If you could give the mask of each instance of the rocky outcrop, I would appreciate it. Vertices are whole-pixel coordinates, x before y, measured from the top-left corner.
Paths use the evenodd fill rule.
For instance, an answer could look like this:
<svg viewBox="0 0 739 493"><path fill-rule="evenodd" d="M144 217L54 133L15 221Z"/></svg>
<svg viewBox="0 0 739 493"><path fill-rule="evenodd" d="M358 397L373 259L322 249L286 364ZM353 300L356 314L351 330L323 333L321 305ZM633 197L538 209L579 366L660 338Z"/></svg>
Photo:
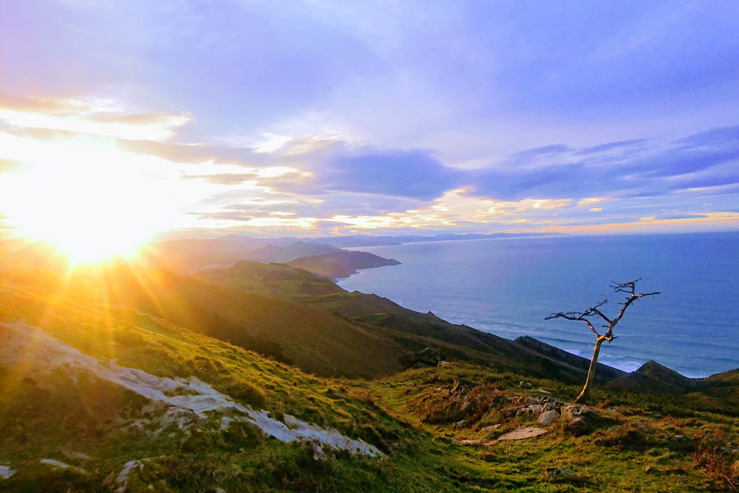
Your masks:
<svg viewBox="0 0 739 493"><path fill-rule="evenodd" d="M149 402L140 409L137 418L120 426L127 429L150 430L156 434L173 427L185 433L197 425L205 426L215 417L222 416L220 427L213 432L221 432L234 422L242 422L256 427L264 434L283 442L315 442L328 447L356 454L375 456L385 455L379 449L361 440L354 440L332 429L326 429L307 423L285 413L283 422L270 417L270 412L263 410L255 410L239 403L197 378L161 378L141 370L122 366L87 355L55 338L38 328L23 324L1 324L3 344L0 348L0 365L9 368L16 367L22 363L27 379L36 380L40 386L51 385L47 381L50 375L66 374L69 378L69 388L74 389L76 382L95 379L145 398Z"/></svg>
<svg viewBox="0 0 739 493"><path fill-rule="evenodd" d="M427 347L423 350L404 354L399 358L400 362L404 369L441 366L445 363L445 356L441 351Z"/></svg>

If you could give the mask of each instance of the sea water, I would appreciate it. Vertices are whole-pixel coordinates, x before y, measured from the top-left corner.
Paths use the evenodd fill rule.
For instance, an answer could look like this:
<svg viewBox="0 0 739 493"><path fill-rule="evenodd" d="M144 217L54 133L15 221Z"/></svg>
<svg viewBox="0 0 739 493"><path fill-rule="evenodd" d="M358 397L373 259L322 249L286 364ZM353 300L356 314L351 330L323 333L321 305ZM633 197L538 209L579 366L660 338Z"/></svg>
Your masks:
<svg viewBox="0 0 739 493"><path fill-rule="evenodd" d="M600 361L631 372L651 359L689 376L701 377L739 367L739 237L739 232L726 233L614 236L569 236L416 243L358 249L399 260L402 265L365 270L339 283L343 288L387 297L405 307L422 312L431 311L441 318L511 339L527 335L584 357L590 357L595 337L582 321L544 320L551 312L575 310L581 311L607 297L612 301L602 309L612 319L625 295L614 293L609 287L612 281L620 282L643 278L637 285L639 292L661 291L660 295L639 300L630 307L614 332L618 339L602 347ZM594 318L596 328L602 322Z"/></svg>

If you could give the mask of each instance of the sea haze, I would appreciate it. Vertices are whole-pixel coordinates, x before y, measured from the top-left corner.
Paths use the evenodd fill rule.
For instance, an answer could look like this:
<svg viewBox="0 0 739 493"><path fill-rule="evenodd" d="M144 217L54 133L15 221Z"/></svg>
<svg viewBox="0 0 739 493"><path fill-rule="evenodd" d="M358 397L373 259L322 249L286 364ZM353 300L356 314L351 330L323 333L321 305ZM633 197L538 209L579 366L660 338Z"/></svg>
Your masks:
<svg viewBox="0 0 739 493"><path fill-rule="evenodd" d="M606 296L613 301L606 307L607 315L617 314L622 297L609 290L610 282L643 278L638 287L640 292L661 291L662 295L637 301L628 311L614 332L619 338L602 348L600 361L631 372L649 360L654 360L689 376L698 377L739 368L739 343L736 337L739 313L739 232L638 236L576 236L541 238L476 240L409 244L361 249L384 257L398 259L401 265L363 271L339 283L345 289L378 294L416 311L431 311L445 319L509 338L528 335L576 354L590 357L595 337L582 322L559 320L544 321L544 317L552 312L584 309Z"/></svg>

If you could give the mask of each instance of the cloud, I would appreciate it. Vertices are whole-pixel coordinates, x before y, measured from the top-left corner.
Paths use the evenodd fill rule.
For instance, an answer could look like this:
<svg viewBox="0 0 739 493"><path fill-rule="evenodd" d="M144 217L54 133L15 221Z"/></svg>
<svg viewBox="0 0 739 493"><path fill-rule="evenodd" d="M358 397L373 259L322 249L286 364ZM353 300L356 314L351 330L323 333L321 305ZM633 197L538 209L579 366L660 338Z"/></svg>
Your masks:
<svg viewBox="0 0 739 493"><path fill-rule="evenodd" d="M739 191L739 127L722 127L674 139L641 138L580 147L565 143L527 148L473 169L448 166L434 149L387 147L317 135L282 136L266 147L255 140L252 147L236 147L222 143L181 143L175 139L188 131L155 112L129 112L118 100L25 98L6 102L0 110L25 115L27 122L7 117L0 127L0 172L15 172L32 162L35 167L52 166L60 156L75 156L89 164L113 160L116 165L150 163L179 190L187 191L187 208L172 228L213 228L258 231L290 230L347 232L371 229L394 231L491 231L542 228L604 228L606 224L644 223L656 227L677 225L694 226L729 224L734 216L724 216ZM142 140L147 135L165 140ZM75 126L73 121L97 127ZM608 202L607 214L600 204Z"/></svg>
<svg viewBox="0 0 739 493"><path fill-rule="evenodd" d="M92 135L106 136L129 140L149 140L158 141L165 140L173 136L177 130L191 120L190 116L158 113L140 114L126 112L111 100L85 99L57 99L25 98L5 102L0 100L0 120L11 126L23 129L42 129Z"/></svg>
<svg viewBox="0 0 739 493"><path fill-rule="evenodd" d="M709 207L718 212L725 211L737 176L732 158L739 149L733 129L720 129L671 140L637 139L626 142L612 142L581 149L563 143L518 152L502 160L472 170L449 167L426 149L393 149L324 138L297 137L271 152L257 153L250 149L240 149L194 146L178 149L180 159L209 156L213 158L241 159L207 164L210 174L199 174L195 166L190 176L225 185L247 184L272 198L260 203L240 200L252 194L231 190L219 198L220 212L208 211L208 218L231 221L232 225L280 224L272 219L289 217L289 227L350 231L366 229L395 230L440 230L474 228L490 231L502 228L541 227L557 223L564 227L601 226L607 223L625 224L644 216L662 220L700 212L709 196L724 195L728 198ZM682 173L683 165L692 160L697 161L692 173ZM152 143L145 146L173 148L175 144ZM675 209L671 215L659 213L660 208ZM601 214L606 200L609 204L608 214ZM669 223L650 222L654 227ZM586 209L587 217L577 209Z"/></svg>
<svg viewBox="0 0 739 493"><path fill-rule="evenodd" d="M735 164L739 161L739 127L729 127L692 135L688 137L665 141L641 139L627 143L611 143L588 148L585 154L581 150L560 148L544 160L537 151L529 159L520 159L527 153L519 153L501 162L474 172L477 193L498 198L511 197L520 198L530 195L550 197L565 194L576 199L599 196L625 197L663 195L675 191L699 187L726 185L739 182Z"/></svg>
<svg viewBox="0 0 739 493"><path fill-rule="evenodd" d="M625 148L634 148L639 147L648 142L649 141L643 138L641 139L637 139L622 141L612 142L598 145L578 150L573 154L578 155L585 155L602 153L606 151L617 150L621 150Z"/></svg>
<svg viewBox="0 0 739 493"><path fill-rule="evenodd" d="M608 197L588 197L578 201L577 204L578 207L584 207L598 203L600 203L605 201L612 200Z"/></svg>
<svg viewBox="0 0 739 493"><path fill-rule="evenodd" d="M555 200L539 199L528 199L520 201L499 201L468 195L465 189L450 190L426 207L381 215L363 216L335 215L330 220L343 224L347 224L360 229L390 229L399 228L446 229L475 224L488 226L492 225L503 226L519 223L540 221L544 218L551 217L551 210L566 207L571 203L568 199Z"/></svg>
<svg viewBox="0 0 739 493"><path fill-rule="evenodd" d="M730 229L735 229L739 223L739 212L714 212L712 213L704 213L671 218L659 218L655 216L641 217L636 221L617 223L596 224L588 223L580 225L550 226L536 229L537 231L546 232L569 233L573 234L580 233L619 233L641 231L646 232L658 230L669 231L712 231Z"/></svg>
<svg viewBox="0 0 739 493"><path fill-rule="evenodd" d="M319 180L324 188L331 191L348 191L408 197L422 199L433 199L447 190L457 187L462 179L462 173L446 166L431 156L430 151L417 149L405 150L390 150L365 146L358 148L347 148L342 146L324 162L319 171L322 175Z"/></svg>

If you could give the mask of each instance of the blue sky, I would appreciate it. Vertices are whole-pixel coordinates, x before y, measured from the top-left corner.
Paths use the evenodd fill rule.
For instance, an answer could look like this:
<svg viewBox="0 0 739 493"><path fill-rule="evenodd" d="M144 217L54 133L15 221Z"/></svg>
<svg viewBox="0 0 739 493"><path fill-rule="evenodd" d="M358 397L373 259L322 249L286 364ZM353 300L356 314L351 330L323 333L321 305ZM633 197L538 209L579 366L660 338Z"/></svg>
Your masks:
<svg viewBox="0 0 739 493"><path fill-rule="evenodd" d="M168 209L149 233L186 236L230 233L310 235L361 233L548 231L607 233L737 229L739 220L739 4L731 2L366 1L178 1L6 0L0 6L0 189L16 191L0 202L0 219L5 228L22 230L39 223L42 211L26 218L18 209L44 206L48 210L71 193L83 197L96 183L90 169L128 176L112 185L130 192L98 207L103 213L81 218L91 229L110 216L150 217L149 210ZM35 186L50 168L66 170L55 191ZM63 156L79 156L84 166Z"/></svg>

